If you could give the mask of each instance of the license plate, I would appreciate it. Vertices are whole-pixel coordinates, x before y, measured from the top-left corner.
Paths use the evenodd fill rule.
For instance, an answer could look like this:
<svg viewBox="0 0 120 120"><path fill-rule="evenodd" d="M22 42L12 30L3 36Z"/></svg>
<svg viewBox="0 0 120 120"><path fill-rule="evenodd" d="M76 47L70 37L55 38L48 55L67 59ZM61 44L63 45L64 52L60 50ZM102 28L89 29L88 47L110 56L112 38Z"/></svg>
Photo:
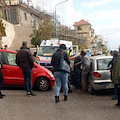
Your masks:
<svg viewBox="0 0 120 120"><path fill-rule="evenodd" d="M113 84L111 83L106 83L106 88L114 88Z"/></svg>

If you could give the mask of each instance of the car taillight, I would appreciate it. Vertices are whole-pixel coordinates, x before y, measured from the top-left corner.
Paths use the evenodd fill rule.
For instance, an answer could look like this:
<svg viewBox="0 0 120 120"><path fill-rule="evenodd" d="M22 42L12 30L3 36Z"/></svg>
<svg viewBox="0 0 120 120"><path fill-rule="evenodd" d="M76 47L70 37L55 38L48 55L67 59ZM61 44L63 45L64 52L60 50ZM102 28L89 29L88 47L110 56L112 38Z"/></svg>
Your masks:
<svg viewBox="0 0 120 120"><path fill-rule="evenodd" d="M100 78L101 76L98 72L94 72L93 75L95 77L96 77Z"/></svg>

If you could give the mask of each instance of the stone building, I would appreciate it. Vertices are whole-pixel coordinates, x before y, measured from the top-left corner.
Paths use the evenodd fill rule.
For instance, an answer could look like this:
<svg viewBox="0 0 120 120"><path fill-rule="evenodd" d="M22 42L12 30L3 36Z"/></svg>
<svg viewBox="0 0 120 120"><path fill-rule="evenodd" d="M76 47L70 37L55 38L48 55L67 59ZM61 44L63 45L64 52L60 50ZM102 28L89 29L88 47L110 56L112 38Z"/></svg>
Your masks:
<svg viewBox="0 0 120 120"><path fill-rule="evenodd" d="M31 40L30 36L33 32L34 29L38 29L39 24L45 19L43 18L50 18L54 25L54 16L52 13L51 15L45 12L36 10L33 5L31 1L32 0L27 0L31 2L29 3L24 3L23 0L1 0L0 3L0 17L7 21L6 23L5 21L6 26L7 36L3 38L3 45L7 43L9 43L9 49L13 50L17 50L20 48L22 41L27 41L30 48L31 46ZM82 20L78 22L75 22L74 26L74 30L69 29L67 26L65 26L61 25L59 21L57 23L58 31L57 31L59 39L62 39L72 41L74 45L75 44L77 45L81 44L89 46L94 42L94 31L95 30L91 29L91 24L83 20ZM55 36L55 34L53 34L53 39ZM11 26L10 24L11 22ZM9 42L10 41L12 42Z"/></svg>
<svg viewBox="0 0 120 120"><path fill-rule="evenodd" d="M34 29L38 29L38 27L40 23L45 18L51 18L51 20L53 16L50 15L44 12L44 13L37 10L32 7L34 6L30 6L27 4L22 2L22 0L1 0L0 3L0 17L7 21L4 23L6 24L6 28L7 36L5 37L3 37L3 45L7 43L8 43L9 49L16 50L18 50L20 48L22 41L27 41L29 46L30 48L31 46L31 40L30 36L33 32ZM13 42L8 42L11 41ZM10 30L11 28L11 32ZM10 24L12 25L9 25ZM16 34L13 34L14 33Z"/></svg>
<svg viewBox="0 0 120 120"><path fill-rule="evenodd" d="M80 42L83 46L86 45L87 45L88 48L92 46L90 45L93 44L94 40L94 30L91 28L92 26L90 23L82 19L83 20L78 21L80 22L75 22L74 26L73 24L75 32L78 36L80 38Z"/></svg>

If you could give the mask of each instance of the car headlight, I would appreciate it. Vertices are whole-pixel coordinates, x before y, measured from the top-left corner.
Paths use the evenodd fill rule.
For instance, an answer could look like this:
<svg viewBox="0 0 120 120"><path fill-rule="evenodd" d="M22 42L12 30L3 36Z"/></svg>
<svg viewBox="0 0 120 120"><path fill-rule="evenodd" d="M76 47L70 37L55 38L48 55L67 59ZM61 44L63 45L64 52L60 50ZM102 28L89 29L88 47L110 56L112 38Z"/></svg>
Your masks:
<svg viewBox="0 0 120 120"><path fill-rule="evenodd" d="M47 73L52 77L54 77L54 75L50 72Z"/></svg>

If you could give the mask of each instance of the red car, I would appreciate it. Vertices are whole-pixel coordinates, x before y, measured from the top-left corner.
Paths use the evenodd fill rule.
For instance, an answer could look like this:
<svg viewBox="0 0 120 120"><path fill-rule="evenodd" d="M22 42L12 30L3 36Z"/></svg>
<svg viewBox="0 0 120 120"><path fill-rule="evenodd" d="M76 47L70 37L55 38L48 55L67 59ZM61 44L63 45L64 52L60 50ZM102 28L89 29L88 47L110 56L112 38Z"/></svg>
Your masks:
<svg viewBox="0 0 120 120"><path fill-rule="evenodd" d="M4 85L19 85L23 86L24 84L24 80L21 68L16 65L15 61L16 57L16 53L17 53L16 51L6 50L2 50L1 48L0 53L0 61L2 61L4 68L5 69L2 69L4 77ZM52 72L45 68L41 66L36 63L34 63L34 67L32 73L32 84L34 88L38 90L45 91L50 89L54 86L55 82L55 79L52 73Z"/></svg>

